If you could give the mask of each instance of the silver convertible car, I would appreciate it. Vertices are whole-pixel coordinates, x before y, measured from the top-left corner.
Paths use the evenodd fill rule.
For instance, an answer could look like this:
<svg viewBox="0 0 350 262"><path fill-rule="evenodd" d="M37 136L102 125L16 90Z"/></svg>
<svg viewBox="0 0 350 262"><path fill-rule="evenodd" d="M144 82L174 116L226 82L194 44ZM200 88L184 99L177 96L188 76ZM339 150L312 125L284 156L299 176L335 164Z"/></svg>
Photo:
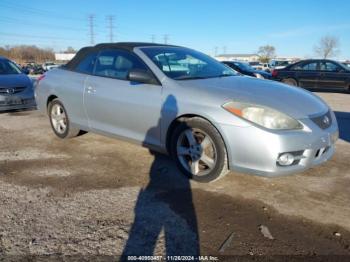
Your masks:
<svg viewBox="0 0 350 262"><path fill-rule="evenodd" d="M338 137L338 128L335 116L327 104L318 97L307 91L275 82L240 76L231 69L202 53L183 47L145 43L111 43L82 48L66 66L48 72L38 82L36 89L36 97L38 106L41 111L48 114L54 133L61 138L68 138L76 136L84 130L131 140L157 151L170 154L174 159L182 172L189 177L201 182L213 181L233 170L267 176L276 176L297 173L326 161L334 154L334 144Z"/></svg>

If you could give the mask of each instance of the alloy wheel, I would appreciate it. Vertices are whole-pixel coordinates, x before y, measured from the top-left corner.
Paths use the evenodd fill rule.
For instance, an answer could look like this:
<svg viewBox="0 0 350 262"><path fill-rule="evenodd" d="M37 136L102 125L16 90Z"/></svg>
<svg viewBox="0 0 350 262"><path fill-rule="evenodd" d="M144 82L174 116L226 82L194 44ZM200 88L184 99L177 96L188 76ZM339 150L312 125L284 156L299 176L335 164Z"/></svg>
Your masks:
<svg viewBox="0 0 350 262"><path fill-rule="evenodd" d="M67 128L67 117L64 109L62 105L58 104L54 104L52 107L51 112L51 118L52 124L56 132L60 134L64 134L66 132Z"/></svg>
<svg viewBox="0 0 350 262"><path fill-rule="evenodd" d="M213 142L209 135L203 131L199 129L195 128L188 128L183 131L179 136L177 142L177 156L182 166L189 172L194 176L202 176L206 175L211 172L214 168L216 164L217 158L217 151Z"/></svg>

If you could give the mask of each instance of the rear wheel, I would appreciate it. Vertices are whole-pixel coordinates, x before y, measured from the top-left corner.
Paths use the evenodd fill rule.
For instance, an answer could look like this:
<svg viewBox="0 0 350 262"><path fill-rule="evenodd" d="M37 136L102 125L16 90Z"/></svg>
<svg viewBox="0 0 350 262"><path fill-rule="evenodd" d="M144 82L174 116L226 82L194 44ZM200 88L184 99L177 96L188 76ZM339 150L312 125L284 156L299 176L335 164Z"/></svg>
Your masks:
<svg viewBox="0 0 350 262"><path fill-rule="evenodd" d="M51 126L55 134L60 138L69 138L77 136L80 132L80 129L79 129L72 127L69 118L65 109L63 105L58 99L54 99L48 106L48 110Z"/></svg>
<svg viewBox="0 0 350 262"><path fill-rule="evenodd" d="M198 117L194 117L180 123L176 128L172 136L171 143L171 152L179 169L188 177L199 182L208 182L213 181L223 176L228 173L227 155L225 146L221 136L215 128L207 121Z"/></svg>
<svg viewBox="0 0 350 262"><path fill-rule="evenodd" d="M298 84L296 80L291 78L286 78L288 79L283 79L282 82L288 85L293 86L298 86Z"/></svg>

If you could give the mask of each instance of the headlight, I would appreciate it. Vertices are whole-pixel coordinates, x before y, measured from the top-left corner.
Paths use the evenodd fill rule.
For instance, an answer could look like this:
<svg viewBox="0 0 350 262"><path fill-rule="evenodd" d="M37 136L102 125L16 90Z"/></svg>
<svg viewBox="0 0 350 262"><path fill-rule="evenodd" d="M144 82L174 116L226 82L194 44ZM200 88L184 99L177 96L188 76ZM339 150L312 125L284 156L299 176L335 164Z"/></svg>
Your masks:
<svg viewBox="0 0 350 262"><path fill-rule="evenodd" d="M223 108L237 116L238 116L249 121L266 128L276 130L281 130L302 129L302 125L296 120L290 117L285 114L270 108L264 106L247 103L234 102L230 102L223 105Z"/></svg>
<svg viewBox="0 0 350 262"><path fill-rule="evenodd" d="M265 79L262 75L258 73L254 73L254 74L256 77L257 78L261 79Z"/></svg>

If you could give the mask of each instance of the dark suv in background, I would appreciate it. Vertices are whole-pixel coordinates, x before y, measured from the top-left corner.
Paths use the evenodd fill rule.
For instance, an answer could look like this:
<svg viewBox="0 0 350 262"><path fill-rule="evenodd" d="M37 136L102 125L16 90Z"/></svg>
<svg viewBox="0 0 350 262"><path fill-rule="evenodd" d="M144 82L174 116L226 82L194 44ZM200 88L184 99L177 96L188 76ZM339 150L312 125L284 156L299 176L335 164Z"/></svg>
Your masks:
<svg viewBox="0 0 350 262"><path fill-rule="evenodd" d="M348 91L350 90L350 69L342 64L332 60L321 59L319 60L304 60L288 66L283 69L277 69L272 72L272 79L294 86L299 86L305 88L315 88L338 89L342 89Z"/></svg>

